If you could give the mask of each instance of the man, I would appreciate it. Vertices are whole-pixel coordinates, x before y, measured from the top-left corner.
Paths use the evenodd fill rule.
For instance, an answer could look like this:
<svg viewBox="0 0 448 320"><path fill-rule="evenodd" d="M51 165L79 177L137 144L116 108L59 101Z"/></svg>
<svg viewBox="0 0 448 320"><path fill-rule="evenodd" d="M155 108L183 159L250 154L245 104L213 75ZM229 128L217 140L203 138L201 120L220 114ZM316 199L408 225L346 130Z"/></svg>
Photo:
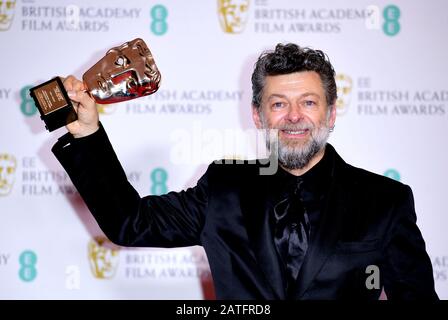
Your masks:
<svg viewBox="0 0 448 320"><path fill-rule="evenodd" d="M194 188L159 196L140 197L130 184L99 121L94 102L83 90L84 84L72 77L67 78L64 84L73 100L80 103L77 109L79 119L67 126L69 133L60 138L52 150L64 167L102 229L112 242L125 246L145 246L168 247L202 245L207 253L218 299L378 299L383 287L389 299L436 299L431 264L425 249L425 243L417 226L411 189L406 185L346 164L327 141L336 117L335 102L337 97L334 70L325 54L320 51L289 44L278 44L274 51L263 53L258 60L252 77L253 95L253 118L257 128L278 129L278 151L279 169L274 175L259 175L260 164L211 164Z"/></svg>

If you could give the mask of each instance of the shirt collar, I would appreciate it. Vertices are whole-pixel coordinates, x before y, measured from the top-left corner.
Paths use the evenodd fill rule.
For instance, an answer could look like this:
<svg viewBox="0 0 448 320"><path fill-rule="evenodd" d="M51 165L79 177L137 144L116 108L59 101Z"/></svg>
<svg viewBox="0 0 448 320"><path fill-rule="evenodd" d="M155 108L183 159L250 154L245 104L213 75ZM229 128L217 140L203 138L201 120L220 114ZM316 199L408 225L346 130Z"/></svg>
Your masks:
<svg viewBox="0 0 448 320"><path fill-rule="evenodd" d="M288 172L279 166L277 173L274 176L274 191L275 195L278 200L282 199L295 190L296 186L300 185L300 194L304 201L311 200L318 200L325 194L325 190L327 190L332 175L335 151L333 147L329 144L326 144L323 158L307 172L300 176L296 176Z"/></svg>

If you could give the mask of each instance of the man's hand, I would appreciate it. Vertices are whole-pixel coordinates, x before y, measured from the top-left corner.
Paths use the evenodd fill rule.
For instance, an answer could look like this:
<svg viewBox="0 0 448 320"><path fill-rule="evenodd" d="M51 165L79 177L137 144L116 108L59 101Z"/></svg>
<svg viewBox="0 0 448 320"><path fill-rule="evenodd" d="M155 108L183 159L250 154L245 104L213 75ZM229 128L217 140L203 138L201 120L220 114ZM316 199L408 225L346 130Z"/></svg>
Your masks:
<svg viewBox="0 0 448 320"><path fill-rule="evenodd" d="M71 134L76 138L84 137L93 133L99 129L99 116L95 102L85 90L86 90L84 83L73 76L69 76L62 81L69 97L73 102L74 108L79 119L69 124L66 127Z"/></svg>

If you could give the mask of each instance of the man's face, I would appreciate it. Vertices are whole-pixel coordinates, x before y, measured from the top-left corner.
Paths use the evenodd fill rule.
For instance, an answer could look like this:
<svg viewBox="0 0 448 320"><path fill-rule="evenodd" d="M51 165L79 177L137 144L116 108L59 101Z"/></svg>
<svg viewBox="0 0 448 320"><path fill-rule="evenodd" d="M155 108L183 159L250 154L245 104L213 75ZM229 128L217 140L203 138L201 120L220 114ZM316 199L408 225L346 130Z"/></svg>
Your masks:
<svg viewBox="0 0 448 320"><path fill-rule="evenodd" d="M284 75L266 76L260 110L253 107L253 119L258 129L278 129L278 150L279 162L288 169L300 169L306 166L316 153L324 147L328 138L330 129L334 124L336 115L335 108L328 109L324 89L319 74L313 71L303 71Z"/></svg>
<svg viewBox="0 0 448 320"><path fill-rule="evenodd" d="M248 19L249 0L218 0L218 8L219 16L222 27L225 32L230 33L239 33L243 31L246 23Z"/></svg>
<svg viewBox="0 0 448 320"><path fill-rule="evenodd" d="M83 79L87 87L97 103L105 104L125 101L154 93L159 87L161 76L150 51L142 39L135 39L120 46L110 49L105 56L83 75Z"/></svg>

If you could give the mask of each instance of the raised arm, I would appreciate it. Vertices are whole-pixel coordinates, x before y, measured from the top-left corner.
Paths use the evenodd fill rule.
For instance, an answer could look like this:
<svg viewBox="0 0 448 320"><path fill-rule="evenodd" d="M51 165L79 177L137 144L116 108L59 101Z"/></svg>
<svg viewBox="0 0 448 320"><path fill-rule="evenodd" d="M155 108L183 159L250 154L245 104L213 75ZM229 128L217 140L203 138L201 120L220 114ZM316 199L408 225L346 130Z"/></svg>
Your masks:
<svg viewBox="0 0 448 320"><path fill-rule="evenodd" d="M125 173L117 157L102 125L98 120L98 113L94 102L86 93L82 92L83 86L76 79L69 77L65 81L66 88L71 94L73 100L81 103L76 108L79 119L66 127L70 131L60 138L51 149L66 171L104 233L116 244L126 246L145 246L172 247L196 245L200 244L200 235L204 221L208 195L207 173L199 180L197 186L180 192L173 192L160 196L148 196L141 198L137 192L128 181Z"/></svg>

